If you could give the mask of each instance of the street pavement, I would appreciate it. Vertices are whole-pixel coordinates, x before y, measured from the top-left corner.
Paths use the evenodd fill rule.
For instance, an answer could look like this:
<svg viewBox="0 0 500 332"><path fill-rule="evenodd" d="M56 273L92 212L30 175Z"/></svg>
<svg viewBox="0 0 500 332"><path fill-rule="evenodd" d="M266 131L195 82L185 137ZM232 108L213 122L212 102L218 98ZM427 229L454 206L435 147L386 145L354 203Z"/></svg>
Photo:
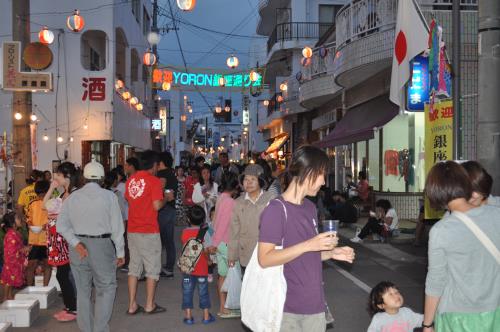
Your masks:
<svg viewBox="0 0 500 332"><path fill-rule="evenodd" d="M350 245L356 249L356 260L354 264L328 262L324 267L324 277L326 297L335 318L334 328L327 331L358 332L365 331L371 321L367 309L369 289L382 280L390 280L399 287L405 299L405 304L417 312L422 312L423 308L424 285L426 270L426 249L413 247L407 244L388 244L371 241L360 244L352 244L340 233L342 245ZM187 326L182 323L183 314L181 307L181 278L178 272L172 280L160 279L157 292L157 303L167 308L167 312L153 315L142 314L135 316L126 315L128 295L127 290L127 274L118 271L118 287L111 325L111 331L146 331L150 332L161 331L246 331L238 319L220 319L209 325L201 325L201 311L195 308L194 315L197 323L193 326ZM15 331L48 331L55 332L78 331L76 322L60 323L51 318L53 314L62 308L62 299L57 304L48 310L42 310L40 316L31 328L19 328ZM217 313L218 301L214 282L210 288L213 312ZM145 283L141 282L139 286L138 302L144 305ZM199 303L195 294L195 306Z"/></svg>

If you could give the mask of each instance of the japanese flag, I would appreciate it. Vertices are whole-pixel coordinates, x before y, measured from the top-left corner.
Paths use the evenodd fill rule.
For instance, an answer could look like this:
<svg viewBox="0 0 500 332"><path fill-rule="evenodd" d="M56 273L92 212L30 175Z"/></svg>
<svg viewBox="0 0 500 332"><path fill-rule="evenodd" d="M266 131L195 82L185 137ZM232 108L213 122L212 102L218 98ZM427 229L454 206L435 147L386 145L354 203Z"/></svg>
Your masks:
<svg viewBox="0 0 500 332"><path fill-rule="evenodd" d="M404 88L410 77L410 61L416 56L424 51L428 48L428 31L422 17L418 11L413 0L398 0L398 10L395 34L395 38L390 91L390 100L394 103L400 106L400 109L406 109L405 95Z"/></svg>

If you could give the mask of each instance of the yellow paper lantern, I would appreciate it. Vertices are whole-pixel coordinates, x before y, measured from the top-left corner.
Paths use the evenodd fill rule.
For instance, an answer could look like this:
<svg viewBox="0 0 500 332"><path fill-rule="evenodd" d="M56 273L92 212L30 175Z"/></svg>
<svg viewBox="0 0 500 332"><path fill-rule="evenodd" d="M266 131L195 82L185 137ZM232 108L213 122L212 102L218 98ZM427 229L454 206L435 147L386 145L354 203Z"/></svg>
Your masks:
<svg viewBox="0 0 500 332"><path fill-rule="evenodd" d="M136 106L137 111L142 111L143 109L143 104L142 103L138 103Z"/></svg>
<svg viewBox="0 0 500 332"><path fill-rule="evenodd" d="M137 97L133 97L129 99L131 100L129 101L132 106L136 105L136 103L137 105L139 101Z"/></svg>
<svg viewBox="0 0 500 332"><path fill-rule="evenodd" d="M122 98L125 100L129 100L131 97L131 93L127 91L124 91L122 94Z"/></svg>
<svg viewBox="0 0 500 332"><path fill-rule="evenodd" d="M260 78L260 74L257 71L253 70L252 70L249 75L250 81L254 82L258 80Z"/></svg>
<svg viewBox="0 0 500 332"><path fill-rule="evenodd" d="M171 83L169 82L163 82L162 85L162 90L167 91L169 91L171 88Z"/></svg>
<svg viewBox="0 0 500 332"><path fill-rule="evenodd" d="M228 67L232 69L238 67L239 63L239 61L237 57L233 55L231 55L227 60L226 62Z"/></svg>

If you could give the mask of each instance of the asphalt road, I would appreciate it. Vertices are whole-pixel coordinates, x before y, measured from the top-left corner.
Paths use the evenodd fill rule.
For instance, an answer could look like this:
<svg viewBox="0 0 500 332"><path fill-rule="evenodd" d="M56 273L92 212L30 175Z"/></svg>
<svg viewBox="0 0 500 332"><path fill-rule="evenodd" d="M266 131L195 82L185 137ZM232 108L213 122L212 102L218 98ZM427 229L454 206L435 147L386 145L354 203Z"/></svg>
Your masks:
<svg viewBox="0 0 500 332"><path fill-rule="evenodd" d="M360 244L352 244L356 251L356 260L354 265L330 262L324 266L324 276L326 297L333 313L335 320L334 327L328 331L357 332L365 331L371 321L367 311L368 295L370 288L380 281L389 280L399 286L405 299L405 304L418 312L423 312L423 294L426 269L426 261L425 248L414 248L410 245L395 245L372 242ZM161 331L245 331L239 320L235 319L224 320L220 319L207 326L200 324L201 311L195 310L194 314L198 324L191 326L184 325L182 321L181 298L181 281L179 273L171 280L160 280L157 292L157 303L167 308L166 314L128 316L124 313L127 309L127 277L125 273L118 272L118 290L111 325L111 331L146 331L150 332ZM60 301L48 310L44 310L31 328L20 328L15 331L31 331L35 332L48 331L54 332L79 331L75 322L59 323L52 318L53 314L62 308L62 301ZM213 313L217 312L218 304L214 283L210 289L213 309ZM139 295L139 303L144 303L145 284L140 282ZM347 239L341 237L341 243L348 244ZM195 296L195 307L198 302Z"/></svg>

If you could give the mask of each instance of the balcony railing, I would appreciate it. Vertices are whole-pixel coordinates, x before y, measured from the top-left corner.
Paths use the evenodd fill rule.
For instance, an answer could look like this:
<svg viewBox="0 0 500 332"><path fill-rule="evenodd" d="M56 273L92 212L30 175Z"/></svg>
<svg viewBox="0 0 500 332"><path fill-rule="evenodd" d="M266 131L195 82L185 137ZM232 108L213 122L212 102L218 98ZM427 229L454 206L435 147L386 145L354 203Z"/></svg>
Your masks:
<svg viewBox="0 0 500 332"><path fill-rule="evenodd" d="M333 65L335 57L336 44L337 43L333 42L320 47L313 49L313 54L311 60L311 64L308 66L303 68L302 82L308 81L317 77L333 72ZM320 55L320 51L322 48L326 51L326 55L322 56Z"/></svg>
<svg viewBox="0 0 500 332"><path fill-rule="evenodd" d="M397 15L397 0L363 0L346 6L338 13L336 20L337 24L336 35L337 44L339 48L351 41L358 39L376 31L389 29L395 27Z"/></svg>
<svg viewBox="0 0 500 332"><path fill-rule="evenodd" d="M397 6L398 0L362 0L347 5L340 10L336 18L336 39L338 47L340 48L347 43L368 35L376 31L384 31L395 27L397 16ZM451 0L417 0L420 4L421 10L451 10ZM477 0L461 0L461 10L477 10Z"/></svg>
<svg viewBox="0 0 500 332"><path fill-rule="evenodd" d="M317 39L330 28L334 24L330 23L322 23L300 22L290 22L286 23L281 23L276 25L273 31L269 37L267 45L268 52L270 52L273 47L276 43L281 42L304 39Z"/></svg>

